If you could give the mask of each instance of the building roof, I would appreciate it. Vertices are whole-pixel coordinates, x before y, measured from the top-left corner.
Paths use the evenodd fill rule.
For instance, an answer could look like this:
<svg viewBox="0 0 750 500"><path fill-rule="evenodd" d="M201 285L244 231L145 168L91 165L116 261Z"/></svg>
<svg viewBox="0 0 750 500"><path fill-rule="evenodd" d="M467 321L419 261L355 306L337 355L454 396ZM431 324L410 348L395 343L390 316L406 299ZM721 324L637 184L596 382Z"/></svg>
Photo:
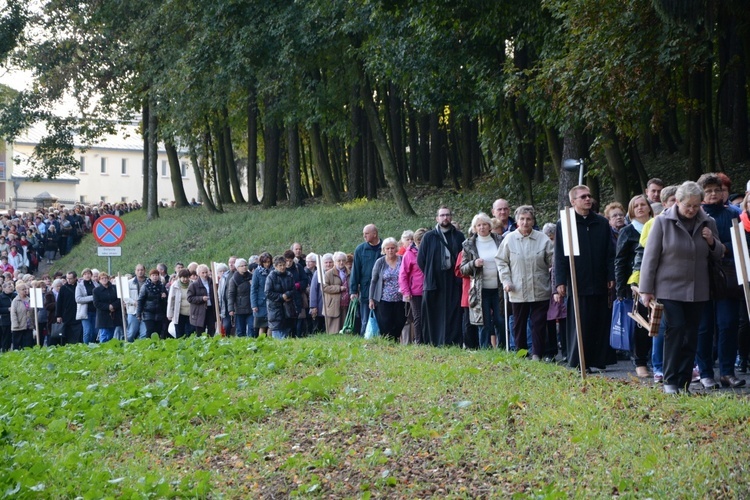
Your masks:
<svg viewBox="0 0 750 500"><path fill-rule="evenodd" d="M13 152L13 162L11 179L22 180L29 179L31 176L31 167L29 155L19 152L14 149ZM78 184L80 181L78 177L69 173L63 173L53 179L45 178L39 180L46 182L61 183L74 183Z"/></svg>
<svg viewBox="0 0 750 500"><path fill-rule="evenodd" d="M74 146L78 148L135 151L143 151L143 139L137 126L130 123L130 125L118 125L119 134L108 134L101 137L97 143L93 144L89 144L85 142L77 135L74 136ZM47 133L46 126L42 123L37 123L28 129L14 141L15 144L36 145ZM163 143L159 143L158 148L159 153L166 153Z"/></svg>

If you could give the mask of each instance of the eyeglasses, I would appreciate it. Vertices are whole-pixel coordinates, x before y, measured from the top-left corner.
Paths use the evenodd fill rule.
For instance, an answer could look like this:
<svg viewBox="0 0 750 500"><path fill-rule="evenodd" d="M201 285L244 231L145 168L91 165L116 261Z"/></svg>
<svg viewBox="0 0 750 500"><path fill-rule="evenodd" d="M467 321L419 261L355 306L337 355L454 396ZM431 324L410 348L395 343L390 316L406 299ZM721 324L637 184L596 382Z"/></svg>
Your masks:
<svg viewBox="0 0 750 500"><path fill-rule="evenodd" d="M578 196L577 199L589 199L593 198L591 194L585 194Z"/></svg>
<svg viewBox="0 0 750 500"><path fill-rule="evenodd" d="M617 213L616 214L612 214L611 213L610 218L622 218L626 216L623 214Z"/></svg>
<svg viewBox="0 0 750 500"><path fill-rule="evenodd" d="M450 213L446 213L448 214L438 214L438 217L441 218L452 217L452 214Z"/></svg>

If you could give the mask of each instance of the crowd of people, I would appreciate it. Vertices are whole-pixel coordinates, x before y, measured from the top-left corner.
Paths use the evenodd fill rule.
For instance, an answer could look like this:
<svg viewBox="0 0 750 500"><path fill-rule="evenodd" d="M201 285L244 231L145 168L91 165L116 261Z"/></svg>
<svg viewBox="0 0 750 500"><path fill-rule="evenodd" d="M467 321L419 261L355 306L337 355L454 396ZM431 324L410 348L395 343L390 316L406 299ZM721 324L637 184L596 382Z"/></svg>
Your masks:
<svg viewBox="0 0 750 500"><path fill-rule="evenodd" d="M658 179L649 180L646 194L633 197L626 208L618 202L607 204L600 216L588 186L575 186L569 194L580 253L575 257L576 307L571 307L571 267L564 251L562 221L539 226L534 206L517 206L513 217L507 200L495 200L490 214L475 214L466 237L455 222L449 206L437 209L435 226L404 231L399 240L389 237L381 240L376 224L363 227L363 241L352 252L304 253L300 242L275 258L267 252L244 259L232 255L226 264L176 264L171 275L164 263L148 271L140 263L127 282L127 292L121 300L111 277L94 269L34 279L33 255L43 249L48 260L65 253L102 213L122 213L139 207L124 205L39 211L24 217L9 212L0 239L0 261L5 268L0 296L0 350L33 346L38 322L39 344L106 342L114 338L130 341L156 334L163 339L200 335L302 337L317 332L342 333L347 316L356 318L355 332L363 334L373 314L383 337L406 343L526 350L531 360L566 362L571 367L601 372L619 356L609 343L613 304L632 299L641 315L648 317L652 300L663 304L664 312L657 336L636 323L633 328L630 356L637 376L663 382L665 393L681 392L694 382L708 389L745 385L735 372L746 372L750 350L748 312L735 276L731 239L732 223L736 218L750 241L750 195L730 195L731 183L725 174L705 174L697 181L667 187ZM43 306L30 310L30 288L43 290ZM581 330L583 356L579 355L577 322ZM718 359L719 380L713 368Z"/></svg>

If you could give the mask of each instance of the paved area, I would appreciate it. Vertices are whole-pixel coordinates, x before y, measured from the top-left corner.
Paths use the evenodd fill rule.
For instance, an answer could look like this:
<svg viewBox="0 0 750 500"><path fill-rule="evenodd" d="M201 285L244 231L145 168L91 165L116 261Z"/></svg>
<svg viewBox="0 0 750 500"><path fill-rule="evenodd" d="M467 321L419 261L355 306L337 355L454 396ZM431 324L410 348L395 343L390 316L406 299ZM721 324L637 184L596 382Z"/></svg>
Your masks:
<svg viewBox="0 0 750 500"><path fill-rule="evenodd" d="M661 390L662 384L654 384L652 371L650 378L640 379L635 375L635 368L631 360L620 361L615 365L609 365L605 372L588 376L593 377L604 376L616 379L625 379L643 384L644 386L657 388ZM746 374L736 372L737 377L747 381L747 385L741 388L736 389L728 388L722 388L715 390L705 390L700 383L692 383L689 389L691 393L702 394L710 394L729 393L746 395L750 395L750 374ZM718 382L718 368L716 372Z"/></svg>

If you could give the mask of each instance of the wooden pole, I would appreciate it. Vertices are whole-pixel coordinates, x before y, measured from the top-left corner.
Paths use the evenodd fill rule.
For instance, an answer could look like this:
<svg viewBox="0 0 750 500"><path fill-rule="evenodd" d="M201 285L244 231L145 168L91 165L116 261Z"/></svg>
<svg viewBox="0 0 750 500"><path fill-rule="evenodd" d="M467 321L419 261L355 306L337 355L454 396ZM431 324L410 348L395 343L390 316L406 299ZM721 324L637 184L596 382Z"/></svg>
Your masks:
<svg viewBox="0 0 750 500"><path fill-rule="evenodd" d="M737 219L733 219L733 231L736 242L735 257L735 261L740 271L741 283L743 288L746 307L750 317L750 283L748 283L748 270L746 264L746 257L744 246L742 243L742 239L744 236L744 229L741 229Z"/></svg>
<svg viewBox="0 0 750 500"><path fill-rule="evenodd" d="M222 337L227 336L228 332L221 333L222 331L222 324L220 316L219 298L218 291L218 274L216 270L216 263L212 261L211 265L213 277L212 282L212 286L214 293L214 308L216 320L216 327Z"/></svg>
<svg viewBox="0 0 750 500"><path fill-rule="evenodd" d="M510 334L509 329L509 323L508 300L508 292L504 290L504 310L505 330L506 352L509 352L510 348L509 343Z"/></svg>
<svg viewBox="0 0 750 500"><path fill-rule="evenodd" d="M579 357L579 362L582 378L585 382L586 376L586 371L582 333L581 326L580 312L578 298L578 292L573 241L572 226L570 215L571 209L565 209L566 229L566 238L568 243L570 272L571 278L571 287L570 296L573 301Z"/></svg>

